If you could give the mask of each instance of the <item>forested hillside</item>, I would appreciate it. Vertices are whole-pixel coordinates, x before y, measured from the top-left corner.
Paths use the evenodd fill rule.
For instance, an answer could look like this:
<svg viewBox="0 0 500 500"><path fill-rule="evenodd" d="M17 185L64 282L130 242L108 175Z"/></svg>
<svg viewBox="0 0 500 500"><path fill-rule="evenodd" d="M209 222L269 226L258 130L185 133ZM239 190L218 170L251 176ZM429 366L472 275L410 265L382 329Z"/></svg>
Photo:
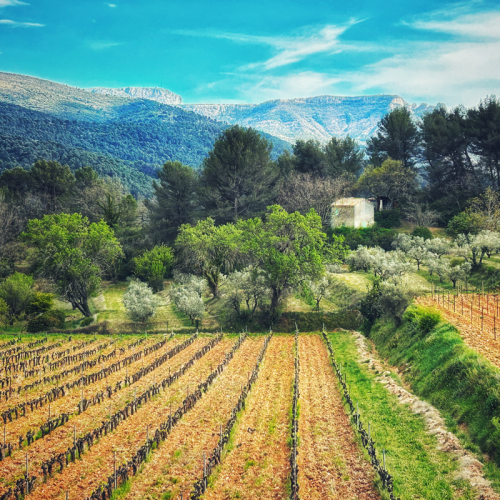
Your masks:
<svg viewBox="0 0 500 500"><path fill-rule="evenodd" d="M211 149L215 141L227 126L216 121L182 109L147 100L136 100L91 94L82 90L30 77L0 73L0 171L18 166L28 168L38 159L54 160L69 165L73 171L85 165L91 166L100 174L120 178L123 184L135 194L149 195L151 191L151 177L156 178L156 171L167 161L177 161L198 168ZM267 134L263 134L274 146L272 156L276 158L292 146Z"/></svg>

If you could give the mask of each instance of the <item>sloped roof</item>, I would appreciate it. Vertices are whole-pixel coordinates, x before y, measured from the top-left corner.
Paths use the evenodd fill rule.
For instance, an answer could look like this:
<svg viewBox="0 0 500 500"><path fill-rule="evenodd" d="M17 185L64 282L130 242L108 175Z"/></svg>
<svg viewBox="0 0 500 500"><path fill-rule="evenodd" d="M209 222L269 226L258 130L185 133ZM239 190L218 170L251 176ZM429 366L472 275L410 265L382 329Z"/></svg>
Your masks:
<svg viewBox="0 0 500 500"><path fill-rule="evenodd" d="M351 197L347 198L342 198L332 203L332 206L355 206L364 200L364 198L356 198Z"/></svg>

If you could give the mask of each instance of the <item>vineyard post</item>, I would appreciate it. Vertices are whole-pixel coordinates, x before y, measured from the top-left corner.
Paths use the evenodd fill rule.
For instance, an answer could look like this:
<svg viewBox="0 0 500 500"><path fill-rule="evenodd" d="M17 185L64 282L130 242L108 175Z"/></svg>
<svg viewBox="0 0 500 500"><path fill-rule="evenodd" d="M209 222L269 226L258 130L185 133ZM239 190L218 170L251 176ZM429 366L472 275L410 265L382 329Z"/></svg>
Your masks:
<svg viewBox="0 0 500 500"><path fill-rule="evenodd" d="M494 340L496 340L496 316L493 317L494 329L493 327L494 333Z"/></svg>
<svg viewBox="0 0 500 500"><path fill-rule="evenodd" d="M114 468L114 488L116 491L117 487L117 483L116 466L116 451L113 452Z"/></svg>
<svg viewBox="0 0 500 500"><path fill-rule="evenodd" d="M463 297L462 295L461 302L461 307L462 305L461 309L461 313L463 317L464 311L464 307L463 309L464 304L463 301Z"/></svg>
<svg viewBox="0 0 500 500"><path fill-rule="evenodd" d="M69 493L70 492L66 491L66 500L69 500Z"/></svg>
<svg viewBox="0 0 500 500"><path fill-rule="evenodd" d="M51 406L49 402L48 413L48 418L50 421L51 415Z"/></svg>
<svg viewBox="0 0 500 500"><path fill-rule="evenodd" d="M471 302L470 316L471 326L473 323L473 305Z"/></svg>
<svg viewBox="0 0 500 500"><path fill-rule="evenodd" d="M205 452L203 452L203 474L204 486L206 489L206 459Z"/></svg>
<svg viewBox="0 0 500 500"><path fill-rule="evenodd" d="M149 449L149 425L147 425L147 446L146 444L148 451Z"/></svg>
<svg viewBox="0 0 500 500"><path fill-rule="evenodd" d="M484 305L482 308L481 323L481 328L483 332L484 330Z"/></svg>
<svg viewBox="0 0 500 500"><path fill-rule="evenodd" d="M26 453L26 494L29 494L29 468L28 453Z"/></svg>
<svg viewBox="0 0 500 500"><path fill-rule="evenodd" d="M454 294L453 299L454 313L456 312L456 307L455 298L456 298Z"/></svg>
<svg viewBox="0 0 500 500"><path fill-rule="evenodd" d="M368 426L368 440L372 439L371 438L371 424L369 421Z"/></svg>
<svg viewBox="0 0 500 500"><path fill-rule="evenodd" d="M6 444L6 424L4 424L3 442L3 447L5 452Z"/></svg>
<svg viewBox="0 0 500 500"><path fill-rule="evenodd" d="M383 469L385 472L386 468L385 452L385 449L382 450L383 456Z"/></svg>
<svg viewBox="0 0 500 500"><path fill-rule="evenodd" d="M76 446L76 425L74 425L74 431L73 435L74 439L74 446Z"/></svg>

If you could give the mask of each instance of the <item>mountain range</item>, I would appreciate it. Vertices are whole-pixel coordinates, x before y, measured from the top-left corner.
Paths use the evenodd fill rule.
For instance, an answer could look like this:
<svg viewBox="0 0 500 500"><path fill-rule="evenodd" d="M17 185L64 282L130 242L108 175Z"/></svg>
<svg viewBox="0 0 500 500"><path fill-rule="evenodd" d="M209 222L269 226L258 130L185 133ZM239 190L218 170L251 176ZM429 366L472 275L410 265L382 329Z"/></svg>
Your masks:
<svg viewBox="0 0 500 500"><path fill-rule="evenodd" d="M157 101L175 105L198 114L230 125L237 124L247 127L252 127L293 144L298 139L314 139L324 143L334 136L351 136L363 144L373 135L381 118L393 109L400 107L406 107L417 118L435 107L424 104L410 104L398 95L380 95L347 97L323 95L315 97L267 101L260 104L182 104L182 97L165 89L155 88L128 87L117 89L110 89L99 87L88 91L117 96L126 96Z"/></svg>
<svg viewBox="0 0 500 500"><path fill-rule="evenodd" d="M82 89L32 77L8 73L0 73L0 171L17 166L28 168L38 159L55 160L68 165L74 170L85 165L91 166L103 175L118 177L133 194L150 195L157 169L167 160L176 160L198 168L216 140L228 125L179 107L160 103L149 99L129 98L88 92ZM273 157L277 157L286 149L290 149L290 144L266 133L262 133L273 145Z"/></svg>

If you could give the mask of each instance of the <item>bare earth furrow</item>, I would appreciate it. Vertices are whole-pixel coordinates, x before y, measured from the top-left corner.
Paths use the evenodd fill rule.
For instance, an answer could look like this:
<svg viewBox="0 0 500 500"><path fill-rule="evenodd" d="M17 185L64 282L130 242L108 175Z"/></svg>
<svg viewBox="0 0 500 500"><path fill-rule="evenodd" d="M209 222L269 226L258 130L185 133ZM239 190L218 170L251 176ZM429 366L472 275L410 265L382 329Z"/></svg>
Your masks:
<svg viewBox="0 0 500 500"><path fill-rule="evenodd" d="M299 337L299 349L301 364L300 385L300 406L299 429L300 443L298 461L300 497L309 500L341 499L350 500L368 500L380 498L373 484L374 476L370 466L363 456L357 444L344 407L329 360L326 348L321 338L317 335L305 335Z"/></svg>
<svg viewBox="0 0 500 500"><path fill-rule="evenodd" d="M83 388L84 397L93 397L97 392L104 391L107 386L114 387L117 382L123 380L128 369L129 376L136 371L142 366L146 366L153 361L164 352L169 350L182 341L179 337L166 343L164 347L158 351L151 353L146 357L135 361L127 367L123 367L107 376L88 385ZM38 429L48 418L48 405L36 409L32 412L28 412L26 416L8 423L7 426L7 442L17 443L17 439L19 435L25 435L29 430ZM82 389L77 387L70 391L64 396L51 403L51 416L58 416L63 413L74 414L82 396ZM145 346L138 346L138 351L143 350ZM95 366L92 372L96 372L97 368ZM66 383L61 380L60 384ZM116 362L118 358L111 361ZM136 351L132 351L129 355Z"/></svg>
<svg viewBox="0 0 500 500"><path fill-rule="evenodd" d="M139 394L152 384L154 380L158 381L162 378L167 376L170 370L174 371L188 359L205 343L207 339L199 339L190 346L163 365L145 376L131 386L124 388L113 394L111 399L106 400L105 404L92 406L80 415L76 415L68 422L43 438L35 441L30 447L14 452L12 457L0 462L0 475L4 480L4 484L10 484L15 479L22 475L25 462L25 453L28 452L32 467L39 468L41 463L56 454L64 452L73 442L74 425L77 430L77 437L85 434L93 429L109 417L110 405L112 413L116 412L133 399L135 393ZM162 355L163 350L150 355L145 361L152 362L156 356ZM168 350L175 346L176 342L167 342Z"/></svg>
<svg viewBox="0 0 500 500"><path fill-rule="evenodd" d="M169 413L170 403L175 407L175 403L183 399L189 386L193 387L201 379L210 373L212 366L216 366L225 357L225 352L229 350L233 342L227 339L218 343L215 347L199 360L180 379L143 405L131 416L120 424L116 430L103 437L95 443L91 450L83 455L82 459L68 465L62 474L56 474L45 483L39 486L27 498L32 499L59 499L65 498L65 491L70 490L70 498L87 498L101 483L105 482L113 469L113 452L116 452L117 464L128 461L145 440L148 426L153 431L159 423L164 421ZM179 355L182 359L176 357L176 362L186 363L190 357L183 351ZM168 376L168 368L165 367L163 376Z"/></svg>
<svg viewBox="0 0 500 500"><path fill-rule="evenodd" d="M132 488L126 499L144 498L144 500L160 498L164 495L174 498L183 490L186 500L193 484L202 475L203 453L208 457L219 440L220 429L226 422L240 395L242 386L247 382L249 376L255 365L264 337L254 339L247 338L228 365L199 403L183 417L163 444L153 454L150 462L146 464L141 474L132 479Z"/></svg>
<svg viewBox="0 0 500 500"><path fill-rule="evenodd" d="M219 500L228 500L236 498L247 499L284 500L288 498L286 484L290 471L289 455L290 451L287 442L289 435L289 411L292 400L292 385L294 374L293 344L295 338L275 336L270 342L256 382L247 399L246 408L235 431L232 449L224 458L212 488L207 489L204 499Z"/></svg>

